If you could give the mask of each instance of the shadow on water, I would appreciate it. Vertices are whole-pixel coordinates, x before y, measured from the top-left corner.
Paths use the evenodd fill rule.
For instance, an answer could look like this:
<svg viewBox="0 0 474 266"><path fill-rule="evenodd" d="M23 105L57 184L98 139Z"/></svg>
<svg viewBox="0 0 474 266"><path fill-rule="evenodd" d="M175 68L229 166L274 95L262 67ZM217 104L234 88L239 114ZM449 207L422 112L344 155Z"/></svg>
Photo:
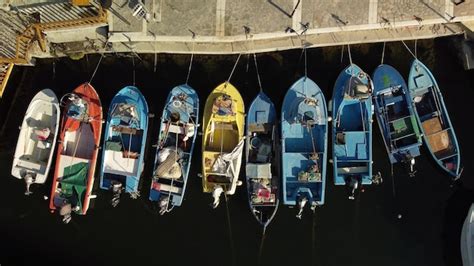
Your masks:
<svg viewBox="0 0 474 266"><path fill-rule="evenodd" d="M250 213L245 185L228 199L230 222L226 221L226 205L213 210L210 206L211 195L202 193L201 179L197 177L201 163L201 140L197 138L185 199L182 206L162 217L148 200L155 148L151 145L157 142L160 113L168 92L175 86L185 82L190 55L157 54L157 69L154 73L154 55L140 55L142 60L135 59L135 82L147 99L150 110L156 116L151 119L147 143L145 169L140 183L141 197L135 201L124 195L117 209L110 206L111 193L101 191L95 186L94 193L98 195L93 208L83 217L73 216L73 224L63 225L58 217L49 213L47 200L42 197L49 196L52 177L42 186L33 186L34 195L25 198L23 182L10 177L9 173L19 125L29 102L36 92L44 88L51 88L60 96L89 80L100 57L96 55L89 55L78 61L66 58L54 60L56 71L53 79L53 60L38 60L35 67L15 67L13 74L0 108L0 120L5 126L5 132L0 139L0 165L3 170L0 180L0 245L5 248L0 251L0 265L13 265L47 263L71 265L98 264L130 265L134 264L187 265L191 262L208 265L231 265L233 249L236 265L257 265L261 252L260 265L379 265L390 266L407 265L452 266L459 265L459 237L462 223L472 199L472 156L468 149L474 145L467 122L472 120L468 107L473 96L473 73L464 71L451 46L452 38L418 41L417 56L432 69L442 90L459 142L465 167L460 188L449 188L449 179L435 164L425 149L418 161L416 178L410 178L400 169L395 168L396 199L393 196L389 164L377 125L373 126L374 173L381 171L385 182L378 186L367 186L356 201L348 201L345 188L333 186L331 170L327 173L326 204L316 211L317 216L314 220L308 210L301 221L295 218L296 210L281 206L266 232L264 248L260 251L261 227ZM278 112L287 89L305 72L301 49L256 55L263 89L274 102ZM103 58L92 83L99 93L105 114L112 98L119 89L133 83L133 66L131 57L108 55ZM189 83L200 95L201 111L209 92L228 78L237 56L195 55ZM308 76L320 86L328 101L331 97L334 82L341 70L348 64L347 47L341 63L341 46L308 50ZM247 107L260 90L251 57L242 56L230 82L240 90ZM380 62L383 44L351 45L352 60L370 75ZM397 68L403 76L407 76L412 58L401 43L387 43L384 62ZM229 244L229 227L232 228L232 248ZM396 219L400 211L404 218ZM412 48L414 42L406 42Z"/></svg>

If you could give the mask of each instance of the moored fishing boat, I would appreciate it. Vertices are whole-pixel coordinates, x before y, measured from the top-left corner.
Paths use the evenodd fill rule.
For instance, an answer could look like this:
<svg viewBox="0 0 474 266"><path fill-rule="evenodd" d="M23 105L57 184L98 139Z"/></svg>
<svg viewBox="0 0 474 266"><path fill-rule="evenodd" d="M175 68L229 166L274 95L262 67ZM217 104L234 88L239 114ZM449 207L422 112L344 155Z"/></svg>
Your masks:
<svg viewBox="0 0 474 266"><path fill-rule="evenodd" d="M396 69L388 65L382 64L376 68L372 77L374 86L373 94L375 106L375 112L387 152L388 152L390 163L393 164L402 162L410 166L410 175L414 176L414 172L415 157L420 156L420 147L422 144L421 134L418 126L413 108L411 104L411 98L406 83L403 78Z"/></svg>
<svg viewBox="0 0 474 266"><path fill-rule="evenodd" d="M100 175L100 188L112 191L113 195L111 203L115 207L119 202L121 192L129 193L131 197L136 199L139 195L138 187L144 166L144 157L148 125L148 106L146 101L139 89L133 86L127 86L120 90L113 98L109 108L105 132L105 138L102 150L102 157Z"/></svg>
<svg viewBox="0 0 474 266"><path fill-rule="evenodd" d="M216 87L207 98L204 110L203 120L202 165L202 179L203 191L207 193L212 193L214 199L213 206L214 208L218 207L220 196L223 192L227 195L234 195L237 186L242 182L238 180L241 166L244 141L245 112L243 99L237 89L230 82L225 82Z"/></svg>
<svg viewBox="0 0 474 266"><path fill-rule="evenodd" d="M149 198L152 202L159 202L160 214L168 213L176 206L181 206L185 193L196 137L197 136L199 112L199 99L194 89L187 85L183 84L172 89L169 94L162 114L160 130L155 158L154 168Z"/></svg>
<svg viewBox="0 0 474 266"><path fill-rule="evenodd" d="M356 64L351 64L340 73L336 81L333 92L332 107L332 135L333 149L334 181L335 185L347 185L350 191L349 195L349 199L354 199L355 191L362 185L368 185L372 184L372 115L373 111L371 94L373 86L369 76L364 72Z"/></svg>
<svg viewBox="0 0 474 266"><path fill-rule="evenodd" d="M441 93L438 85L430 70L422 63L418 60L414 60L411 66L408 81L408 85L418 123L423 134L424 141L428 149L439 166L452 176L454 179L458 179L462 173L460 151L454 129L452 125Z"/></svg>
<svg viewBox="0 0 474 266"><path fill-rule="evenodd" d="M282 107L281 138L282 136L282 177L283 181L282 185L283 203L290 206L298 206L299 210L297 217L301 218L305 204L309 202L312 210L314 211L317 205L324 205L326 174L328 127L328 120L326 102L323 94L318 85L306 76L300 79L293 84L288 91L285 96Z"/></svg>
<svg viewBox="0 0 474 266"><path fill-rule="evenodd" d="M94 179L94 175L102 127L102 106L98 95L94 88L88 83L80 84L73 92L63 96L60 102L64 109L62 116L55 170L52 187L49 207L53 213L58 208L65 224L71 220L71 212L82 215L86 214L89 207Z"/></svg>
<svg viewBox="0 0 474 266"><path fill-rule="evenodd" d="M43 89L34 96L29 105L23 119L14 156L11 172L12 176L25 181L26 185L25 195L31 194L30 187L31 184L44 184L48 176L56 143L60 113L58 100L54 92L49 89Z"/></svg>
<svg viewBox="0 0 474 266"><path fill-rule="evenodd" d="M462 262L464 266L470 266L474 265L474 204L472 204L465 219L462 229L460 245L461 246L461 250Z"/></svg>
<svg viewBox="0 0 474 266"><path fill-rule="evenodd" d="M260 92L251 104L247 113L246 148L246 176L249 205L253 215L262 226L266 228L275 215L279 204L279 167L277 149L279 142L277 123L277 117L274 105L265 93Z"/></svg>

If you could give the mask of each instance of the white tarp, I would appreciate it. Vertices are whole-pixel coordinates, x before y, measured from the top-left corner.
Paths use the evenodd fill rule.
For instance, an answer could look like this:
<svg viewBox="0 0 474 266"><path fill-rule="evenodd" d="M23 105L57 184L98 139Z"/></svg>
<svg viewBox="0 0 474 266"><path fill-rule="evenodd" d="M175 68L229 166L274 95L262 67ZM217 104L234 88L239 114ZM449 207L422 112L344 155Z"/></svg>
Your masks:
<svg viewBox="0 0 474 266"><path fill-rule="evenodd" d="M244 143L244 137L236 146L233 150L232 152L224 154L219 155L214 164L213 163L212 171L215 172L224 174L224 172L228 178L229 176L229 180L232 181L235 176L237 165L238 165L242 155Z"/></svg>

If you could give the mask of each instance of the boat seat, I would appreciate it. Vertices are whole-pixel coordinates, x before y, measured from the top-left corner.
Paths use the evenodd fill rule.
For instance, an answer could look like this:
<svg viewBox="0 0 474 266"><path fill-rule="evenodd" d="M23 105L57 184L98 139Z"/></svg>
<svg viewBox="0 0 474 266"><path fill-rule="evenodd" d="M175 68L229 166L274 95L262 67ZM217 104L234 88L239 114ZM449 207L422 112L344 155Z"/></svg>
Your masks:
<svg viewBox="0 0 474 266"><path fill-rule="evenodd" d="M258 164L252 163L247 163L246 168L246 173L248 177L252 178L267 179L271 179L272 177L271 168L271 164L269 163Z"/></svg>
<svg viewBox="0 0 474 266"><path fill-rule="evenodd" d="M119 126L112 126L112 129L113 131L125 134L136 135L140 135L142 132L142 130L134 128Z"/></svg>
<svg viewBox="0 0 474 266"><path fill-rule="evenodd" d="M340 174L359 174L368 173L369 171L369 170L367 166L356 166L352 167L343 167L337 168L337 173Z"/></svg>
<svg viewBox="0 0 474 266"><path fill-rule="evenodd" d="M439 132L443 130L442 128L441 121L439 117L433 117L423 122L422 123L423 128L426 135L427 136L429 136L435 133Z"/></svg>
<svg viewBox="0 0 474 266"><path fill-rule="evenodd" d="M426 136L430 145L430 148L433 153L438 157L445 157L449 155L449 153L454 152L453 145L452 145L449 133L450 128L448 128L434 133L432 133Z"/></svg>
<svg viewBox="0 0 474 266"><path fill-rule="evenodd" d="M165 192L169 192L177 194L182 194L183 189L180 187L170 185L156 182L153 182L152 185L152 189L158 191Z"/></svg>
<svg viewBox="0 0 474 266"><path fill-rule="evenodd" d="M227 123L214 123L214 131L218 129L221 130L234 130L233 124Z"/></svg>
<svg viewBox="0 0 474 266"><path fill-rule="evenodd" d="M26 158L20 158L20 160L18 160L17 167L22 168L28 169L34 171L40 171L42 166L41 163L34 160L24 160L30 158L28 157Z"/></svg>
<svg viewBox="0 0 474 266"><path fill-rule="evenodd" d="M250 123L248 126L248 131L253 132L258 132L265 133L270 132L272 127L271 124L265 123Z"/></svg>
<svg viewBox="0 0 474 266"><path fill-rule="evenodd" d="M135 176L137 173L139 164L138 160L138 156L134 157L126 158L128 154L118 151L106 150L103 160L104 166L104 172L114 174L128 176Z"/></svg>

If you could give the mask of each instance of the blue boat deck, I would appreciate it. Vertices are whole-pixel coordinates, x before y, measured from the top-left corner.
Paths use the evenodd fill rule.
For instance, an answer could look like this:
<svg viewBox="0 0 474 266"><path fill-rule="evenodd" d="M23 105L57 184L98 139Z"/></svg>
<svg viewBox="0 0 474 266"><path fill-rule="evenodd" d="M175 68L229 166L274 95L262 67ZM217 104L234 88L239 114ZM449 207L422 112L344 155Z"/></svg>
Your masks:
<svg viewBox="0 0 474 266"><path fill-rule="evenodd" d="M170 196L170 206L181 206L183 201L187 183L195 140L197 135L199 114L199 100L195 90L186 84L174 87L169 94L161 118L159 141L163 148L170 147L179 149L180 161L181 177L175 179L171 179L163 177L153 177L149 196L149 200L154 201L159 201L162 196ZM173 113L179 117L179 121L173 123L173 126L178 127L180 131L179 133L166 133L165 131ZM155 155L154 168L156 170L159 164L158 157L162 149L158 148ZM192 126L193 134L186 140L183 138L190 133L185 130L188 126Z"/></svg>
<svg viewBox="0 0 474 266"><path fill-rule="evenodd" d="M100 189L110 190L113 182L119 182L123 184L125 192L129 193L138 191L138 185L143 169L144 152L147 133L148 119L148 106L143 96L137 88L129 86L120 90L113 99L109 109L105 134L105 140L103 145L100 184ZM124 106L123 110L119 109Z"/></svg>
<svg viewBox="0 0 474 266"><path fill-rule="evenodd" d="M319 88L313 81L305 76L294 83L285 96L282 108L282 121L281 125L282 135L283 195L283 203L286 205L296 205L300 197L307 197L310 203L320 205L324 204L326 166L327 154L327 110L324 96Z"/></svg>
<svg viewBox="0 0 474 266"><path fill-rule="evenodd" d="M318 202L322 200L321 190L323 185L322 179L318 181L302 181L297 178L300 172L310 168L314 163L314 161L309 159L310 153L283 153L283 160L285 163L283 169L283 176L286 181L283 184L283 189L285 193L283 200L285 205L296 205L298 198L298 194L303 193L309 193L313 200ZM319 153L318 165L322 165L323 153Z"/></svg>
<svg viewBox="0 0 474 266"><path fill-rule="evenodd" d="M370 95L363 97L349 96L353 87L363 85L371 87L370 80L366 74L357 66L353 64L341 72L336 82L333 94L333 107L334 115L332 140L333 142L334 183L337 185L346 185L348 176L356 175L361 177L362 184L367 185L372 183L372 120L371 116L372 112L372 104Z"/></svg>
<svg viewBox="0 0 474 266"><path fill-rule="evenodd" d="M441 93L435 79L430 71L424 64L417 60L413 60L408 81L408 88L415 104L416 117L423 133L423 138L433 157L440 167L455 178L458 178L461 172L461 168L460 161L461 161L460 152L456 136L454 131Z"/></svg>

